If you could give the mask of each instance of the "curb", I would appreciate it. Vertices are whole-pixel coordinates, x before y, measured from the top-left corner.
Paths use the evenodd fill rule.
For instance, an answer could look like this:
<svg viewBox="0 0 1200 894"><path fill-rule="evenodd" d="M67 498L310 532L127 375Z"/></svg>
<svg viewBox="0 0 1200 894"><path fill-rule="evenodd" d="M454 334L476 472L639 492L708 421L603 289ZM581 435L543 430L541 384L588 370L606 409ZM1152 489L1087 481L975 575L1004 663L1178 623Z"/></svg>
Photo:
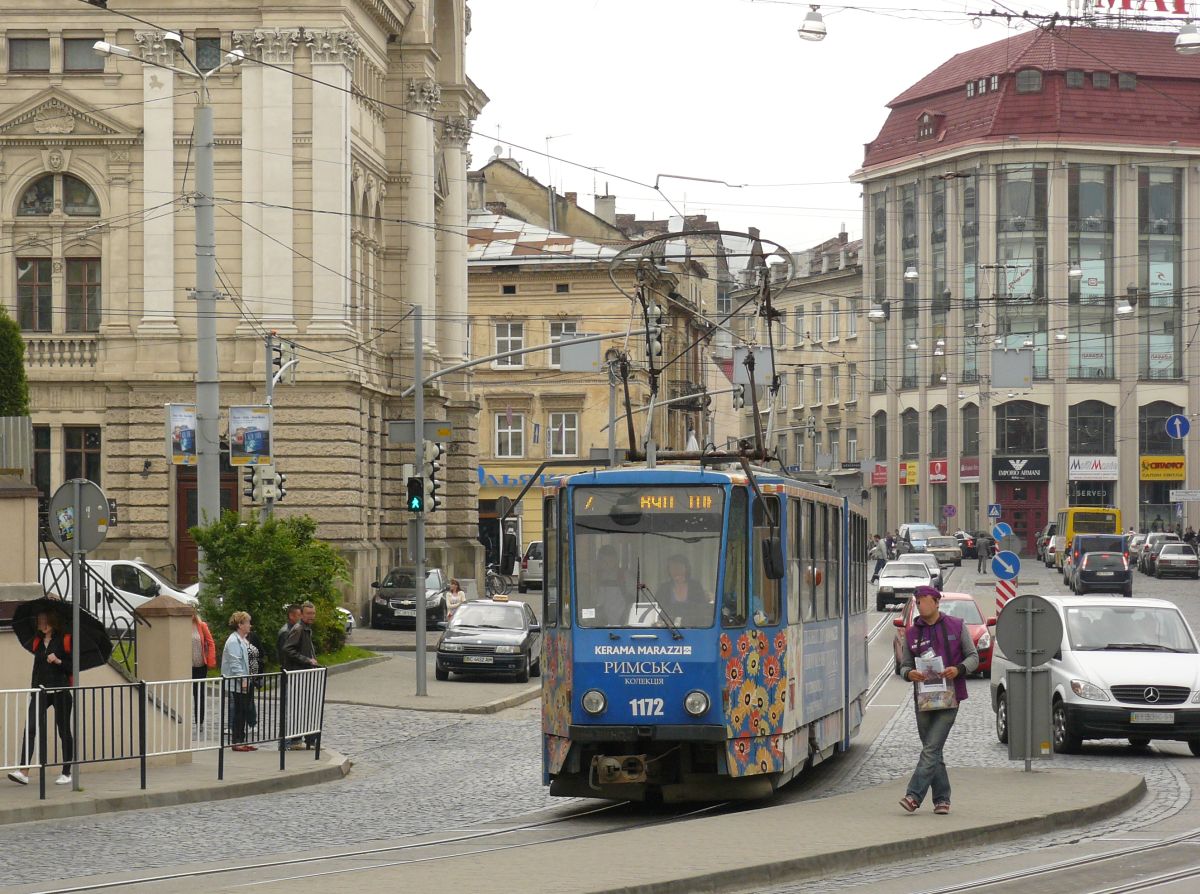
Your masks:
<svg viewBox="0 0 1200 894"><path fill-rule="evenodd" d="M373 644L361 646L362 648L377 652L416 652L415 644ZM435 642L427 643L426 652L431 653L435 653L437 649Z"/></svg>
<svg viewBox="0 0 1200 894"><path fill-rule="evenodd" d="M328 675L331 675L363 668L389 660L388 656L371 656L373 657L358 659L331 666L326 668Z"/></svg>
<svg viewBox="0 0 1200 894"><path fill-rule="evenodd" d="M1136 785L1106 802L1024 818L923 836L915 848L913 840L901 835L891 842L786 860L764 863L666 881L654 881L630 886L592 889L588 894L714 894L718 892L757 890L829 875L844 874L898 860L946 854L951 846L1007 841L1086 822L1108 818L1133 806L1147 793L1144 777L1139 776Z"/></svg>
<svg viewBox="0 0 1200 894"><path fill-rule="evenodd" d="M322 749L330 754L330 760L310 770L240 782L220 782L202 787L165 791L139 791L126 795L115 795L80 801L50 804L41 803L28 807L0 808L0 825L103 814L121 811L173 806L230 799L293 789L342 779L349 774L353 763L349 758L329 749Z"/></svg>
<svg viewBox="0 0 1200 894"><path fill-rule="evenodd" d="M462 707L430 707L406 705L385 705L376 703L326 698L326 704L340 704L400 710L407 710L431 713L463 714L484 715L494 713L529 702L542 696L540 686L521 691L509 696L479 705L470 705Z"/></svg>

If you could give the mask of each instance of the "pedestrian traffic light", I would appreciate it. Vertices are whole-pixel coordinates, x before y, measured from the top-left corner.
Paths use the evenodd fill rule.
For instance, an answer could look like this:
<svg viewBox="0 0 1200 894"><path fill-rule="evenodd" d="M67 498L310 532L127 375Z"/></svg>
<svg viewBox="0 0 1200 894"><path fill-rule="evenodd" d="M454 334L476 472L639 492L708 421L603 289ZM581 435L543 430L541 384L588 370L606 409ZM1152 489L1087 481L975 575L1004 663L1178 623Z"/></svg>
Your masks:
<svg viewBox="0 0 1200 894"><path fill-rule="evenodd" d="M281 472L277 472L275 478L276 495L274 499L277 502L283 502L287 492L285 487L286 475Z"/></svg>
<svg viewBox="0 0 1200 894"><path fill-rule="evenodd" d="M650 358L661 356L663 352L663 327L664 321L662 309L657 303L651 302L647 308L647 332L648 344L647 353Z"/></svg>
<svg viewBox="0 0 1200 894"><path fill-rule="evenodd" d="M739 385L735 385L732 393L733 409L742 409L745 405L745 385Z"/></svg>
<svg viewBox="0 0 1200 894"><path fill-rule="evenodd" d="M414 476L407 479L407 508L410 512L417 513L421 513L425 511L425 495L424 482L422 478Z"/></svg>
<svg viewBox="0 0 1200 894"><path fill-rule="evenodd" d="M441 484L439 477L443 464L444 446L439 442L426 440L425 445L426 497L426 507L428 511L437 510L441 504L440 494Z"/></svg>

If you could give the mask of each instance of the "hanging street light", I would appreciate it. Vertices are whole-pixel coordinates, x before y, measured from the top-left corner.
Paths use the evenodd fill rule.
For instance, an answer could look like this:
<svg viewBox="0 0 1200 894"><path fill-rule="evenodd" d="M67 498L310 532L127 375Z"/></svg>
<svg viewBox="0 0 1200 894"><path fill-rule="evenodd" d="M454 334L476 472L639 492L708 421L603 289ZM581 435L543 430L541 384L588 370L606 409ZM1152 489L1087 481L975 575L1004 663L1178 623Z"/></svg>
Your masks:
<svg viewBox="0 0 1200 894"><path fill-rule="evenodd" d="M823 40L827 35L827 29L819 10L819 5L811 5L811 11L806 14L802 23L798 30L799 37L804 40L814 42Z"/></svg>

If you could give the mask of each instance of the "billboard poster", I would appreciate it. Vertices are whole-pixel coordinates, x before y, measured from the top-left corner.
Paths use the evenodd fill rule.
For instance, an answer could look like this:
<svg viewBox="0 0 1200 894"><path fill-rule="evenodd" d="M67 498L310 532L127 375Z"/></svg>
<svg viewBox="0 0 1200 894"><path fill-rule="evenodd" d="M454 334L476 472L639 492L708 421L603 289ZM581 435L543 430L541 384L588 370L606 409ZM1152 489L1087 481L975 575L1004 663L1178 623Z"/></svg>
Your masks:
<svg viewBox="0 0 1200 894"><path fill-rule="evenodd" d="M166 455L171 465L181 465L192 466L197 464L196 432L196 404L166 404Z"/></svg>
<svg viewBox="0 0 1200 894"><path fill-rule="evenodd" d="M948 480L948 475L947 460L943 459L929 460L928 471L928 479L930 484L945 484Z"/></svg>
<svg viewBox="0 0 1200 894"><path fill-rule="evenodd" d="M1102 303L1106 300L1108 293L1106 277L1106 261L1102 259L1085 259L1080 262L1082 273L1079 285L1081 301L1088 303Z"/></svg>
<svg viewBox="0 0 1200 894"><path fill-rule="evenodd" d="M271 406L231 406L229 412L229 428L230 462L233 466L248 465L267 465L272 463L271 454Z"/></svg>
<svg viewBox="0 0 1200 894"><path fill-rule="evenodd" d="M1181 455L1142 455L1139 459L1141 481L1183 481L1186 477L1186 464L1185 457Z"/></svg>
<svg viewBox="0 0 1200 894"><path fill-rule="evenodd" d="M1174 261L1160 261L1150 260L1149 265L1149 284L1148 289L1150 306L1172 306L1174 302L1175 278L1175 269L1176 265Z"/></svg>
<svg viewBox="0 0 1200 894"><path fill-rule="evenodd" d="M961 457L959 461L959 480L963 483L979 482L980 472L979 457L974 457Z"/></svg>
<svg viewBox="0 0 1200 894"><path fill-rule="evenodd" d="M871 474L871 486L886 486L888 482L888 467L886 463L876 461L873 466Z"/></svg>
<svg viewBox="0 0 1200 894"><path fill-rule="evenodd" d="M915 461L901 461L898 465L898 484L901 486L914 486L919 483L918 474L918 463Z"/></svg>
<svg viewBox="0 0 1200 894"><path fill-rule="evenodd" d="M1068 472L1068 480L1075 481L1114 481L1118 480L1119 465L1117 456L1085 456L1073 455L1069 457Z"/></svg>

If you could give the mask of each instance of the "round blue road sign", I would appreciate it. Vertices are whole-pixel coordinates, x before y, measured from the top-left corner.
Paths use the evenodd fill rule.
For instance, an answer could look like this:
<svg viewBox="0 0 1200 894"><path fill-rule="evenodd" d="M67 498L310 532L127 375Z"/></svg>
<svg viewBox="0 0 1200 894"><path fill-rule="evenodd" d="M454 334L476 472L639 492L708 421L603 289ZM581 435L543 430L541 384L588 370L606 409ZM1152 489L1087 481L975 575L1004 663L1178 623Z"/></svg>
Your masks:
<svg viewBox="0 0 1200 894"><path fill-rule="evenodd" d="M1188 417L1182 414L1173 414L1166 419L1165 424L1165 430L1169 437L1173 439L1183 439L1189 434L1190 428L1190 421Z"/></svg>
<svg viewBox="0 0 1200 894"><path fill-rule="evenodd" d="M1013 530L1010 524L1003 522L999 522L992 527L992 536L998 541L1002 540L1013 535Z"/></svg>
<svg viewBox="0 0 1200 894"><path fill-rule="evenodd" d="M1017 554L1011 551L1005 550L996 554L991 563L992 573L1001 580L1010 580L1016 578L1020 569L1020 560Z"/></svg>

